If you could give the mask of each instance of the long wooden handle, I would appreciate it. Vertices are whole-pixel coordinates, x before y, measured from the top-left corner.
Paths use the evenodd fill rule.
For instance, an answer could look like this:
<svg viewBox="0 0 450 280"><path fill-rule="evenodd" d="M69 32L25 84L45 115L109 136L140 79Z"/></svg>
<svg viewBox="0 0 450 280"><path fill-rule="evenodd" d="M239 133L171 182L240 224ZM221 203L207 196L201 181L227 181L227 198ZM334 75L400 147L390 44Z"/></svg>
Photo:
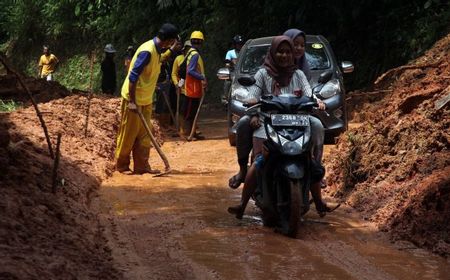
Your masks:
<svg viewBox="0 0 450 280"><path fill-rule="evenodd" d="M180 98L180 94L181 90L176 84L176 92L177 96L176 103L176 109L175 120L175 124L177 132L178 134L179 132L179 114Z"/></svg>
<svg viewBox="0 0 450 280"><path fill-rule="evenodd" d="M167 158L160 147L150 129L142 113L138 109L137 112L151 140L151 141L164 163L166 171L170 170L170 166L169 162Z"/></svg>
<svg viewBox="0 0 450 280"><path fill-rule="evenodd" d="M167 106L171 117L174 123L176 122L176 120L173 112L171 106L169 98L166 94L166 91L163 90L161 93L162 94Z"/></svg>
<svg viewBox="0 0 450 280"><path fill-rule="evenodd" d="M204 90L202 87L202 97L201 97L199 105L194 119L193 122L190 134L188 138L189 141L192 140L193 137L195 133L196 127L197 122L200 110L205 96Z"/></svg>

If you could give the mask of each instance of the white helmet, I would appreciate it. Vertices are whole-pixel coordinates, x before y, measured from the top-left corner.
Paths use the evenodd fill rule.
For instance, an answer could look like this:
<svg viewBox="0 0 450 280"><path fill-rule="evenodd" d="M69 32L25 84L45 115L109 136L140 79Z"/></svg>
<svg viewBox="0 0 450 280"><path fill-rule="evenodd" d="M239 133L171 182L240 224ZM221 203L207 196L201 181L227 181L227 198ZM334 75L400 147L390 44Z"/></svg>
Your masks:
<svg viewBox="0 0 450 280"><path fill-rule="evenodd" d="M107 44L104 49L105 52L108 53L116 53L116 51L113 46L112 44Z"/></svg>

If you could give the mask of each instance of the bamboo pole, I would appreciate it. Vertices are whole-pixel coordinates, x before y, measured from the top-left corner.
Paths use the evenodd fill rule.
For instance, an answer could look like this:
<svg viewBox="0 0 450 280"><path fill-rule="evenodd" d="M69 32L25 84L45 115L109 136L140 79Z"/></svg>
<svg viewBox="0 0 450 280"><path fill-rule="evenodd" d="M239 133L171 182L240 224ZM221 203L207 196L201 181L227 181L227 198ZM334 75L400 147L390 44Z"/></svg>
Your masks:
<svg viewBox="0 0 450 280"><path fill-rule="evenodd" d="M94 51L92 51L90 61L90 80L89 89L88 102L86 114L85 128L84 132L84 136L87 137L88 129L89 118L90 114L90 110L91 100L93 96L93 85L92 87L93 81L93 66L95 58L95 54Z"/></svg>
<svg viewBox="0 0 450 280"><path fill-rule="evenodd" d="M28 95L39 119L42 128L43 128L49 152L51 158L54 159L54 155L51 142L50 136L49 136L47 127L40 111L37 104L34 99L31 92L24 82L20 75L14 70L8 64L3 56L4 55L0 55L0 60L1 62L9 73L13 73L17 78L20 84L24 89Z"/></svg>
<svg viewBox="0 0 450 280"><path fill-rule="evenodd" d="M55 193L56 193L57 184L58 180L58 172L57 174L59 164L60 154L60 147L61 137L61 133L58 133L57 137L56 152L56 156L54 161L52 177L52 192Z"/></svg>

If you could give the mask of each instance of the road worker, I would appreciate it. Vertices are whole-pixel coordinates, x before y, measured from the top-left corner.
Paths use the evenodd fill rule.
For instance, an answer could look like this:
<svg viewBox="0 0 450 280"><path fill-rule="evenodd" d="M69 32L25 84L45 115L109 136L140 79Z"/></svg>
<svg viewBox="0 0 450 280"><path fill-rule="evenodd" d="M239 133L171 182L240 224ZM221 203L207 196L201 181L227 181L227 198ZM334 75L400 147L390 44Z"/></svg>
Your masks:
<svg viewBox="0 0 450 280"><path fill-rule="evenodd" d="M179 94L179 107L178 109L181 116L184 112L183 107L186 101L185 81L186 77L186 64L187 66L186 58L190 53L192 45L190 40L186 40L183 46L183 52L175 58L172 68L171 78L173 83L177 89L177 94ZM190 133L183 130L184 125L183 118L181 118L177 121L183 122L180 125L180 132L183 136ZM179 67L183 68L182 65L184 65L184 70Z"/></svg>
<svg viewBox="0 0 450 280"><path fill-rule="evenodd" d="M148 161L151 143L150 137L148 136L144 126L139 117L138 112L142 113L148 125L151 125L152 103L158 77L160 73L161 61L165 60L174 51L176 40L178 36L178 31L176 27L169 23L162 25L156 37L142 44L136 51L131 61L129 70L122 87L121 121L117 141L117 145L115 153L116 169L120 172L130 172L130 156L132 152L134 166L133 170L135 174L152 173L159 173L159 171L151 169Z"/></svg>
<svg viewBox="0 0 450 280"><path fill-rule="evenodd" d="M190 37L191 46L191 50L187 56L187 69L185 85L186 97L186 101L184 105L184 113L185 131L189 133L192 129L194 119L200 104L200 100L207 86L207 82L205 74L204 62L199 52L203 46L204 40L204 34L200 31L193 31ZM194 138L198 140L205 139L197 130L194 135Z"/></svg>

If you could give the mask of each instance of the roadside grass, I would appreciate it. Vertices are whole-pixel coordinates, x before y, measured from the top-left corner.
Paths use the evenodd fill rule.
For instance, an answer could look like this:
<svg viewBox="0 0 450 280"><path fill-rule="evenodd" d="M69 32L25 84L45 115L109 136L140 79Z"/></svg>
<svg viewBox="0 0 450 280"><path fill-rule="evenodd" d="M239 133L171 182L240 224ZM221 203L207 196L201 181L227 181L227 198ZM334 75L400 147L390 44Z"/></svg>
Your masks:
<svg viewBox="0 0 450 280"><path fill-rule="evenodd" d="M74 55L68 58L58 57L60 60L54 75L55 80L69 89L76 89L89 91L90 85L90 58L88 55L78 54L79 55ZM94 92L99 92L101 87L101 71L100 66L102 58L102 55L97 55L93 65L93 77L92 86ZM26 68L26 73L31 76L36 76L36 61L29 61L29 62Z"/></svg>
<svg viewBox="0 0 450 280"><path fill-rule="evenodd" d="M19 102L12 100L4 100L0 99L0 112L11 112L16 110L22 107L23 103Z"/></svg>

